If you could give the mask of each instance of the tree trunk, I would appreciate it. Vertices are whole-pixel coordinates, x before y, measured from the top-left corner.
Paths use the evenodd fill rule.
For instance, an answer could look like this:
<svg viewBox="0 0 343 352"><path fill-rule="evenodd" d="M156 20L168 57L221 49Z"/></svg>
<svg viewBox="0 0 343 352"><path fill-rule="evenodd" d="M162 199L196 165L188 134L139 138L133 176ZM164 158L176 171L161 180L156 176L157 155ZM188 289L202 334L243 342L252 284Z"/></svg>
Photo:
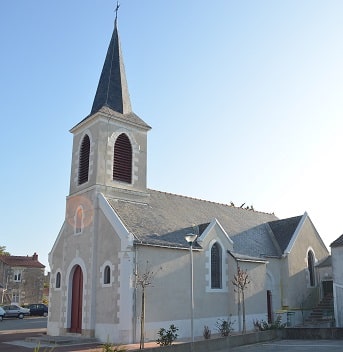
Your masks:
<svg viewBox="0 0 343 352"><path fill-rule="evenodd" d="M144 349L144 330L145 312L145 288L143 285L142 290L142 302L141 313L140 334L140 349Z"/></svg>
<svg viewBox="0 0 343 352"><path fill-rule="evenodd" d="M237 292L238 300L237 310L238 320L238 327L240 333L242 331L242 327L241 312L241 297L240 290L239 288Z"/></svg>
<svg viewBox="0 0 343 352"><path fill-rule="evenodd" d="M246 327L245 310L245 301L244 290L242 290L242 311L243 327L243 334L247 333L246 332Z"/></svg>

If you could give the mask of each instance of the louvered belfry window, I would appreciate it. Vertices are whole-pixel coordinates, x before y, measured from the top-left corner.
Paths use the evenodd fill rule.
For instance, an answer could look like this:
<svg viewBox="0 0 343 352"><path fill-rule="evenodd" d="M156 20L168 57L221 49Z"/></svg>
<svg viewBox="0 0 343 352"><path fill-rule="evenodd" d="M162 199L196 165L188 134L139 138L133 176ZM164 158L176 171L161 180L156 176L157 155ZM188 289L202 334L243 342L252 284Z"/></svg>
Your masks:
<svg viewBox="0 0 343 352"><path fill-rule="evenodd" d="M131 144L127 135L123 133L117 139L114 146L113 172L113 180L122 181L122 182L131 183L132 175L132 148Z"/></svg>
<svg viewBox="0 0 343 352"><path fill-rule="evenodd" d="M211 288L218 289L222 288L221 287L221 258L221 249L218 243L214 243L211 249Z"/></svg>
<svg viewBox="0 0 343 352"><path fill-rule="evenodd" d="M80 185L88 181L89 169L89 165L90 145L90 140L88 135L85 135L82 141L79 156L79 167L78 180L78 184Z"/></svg>

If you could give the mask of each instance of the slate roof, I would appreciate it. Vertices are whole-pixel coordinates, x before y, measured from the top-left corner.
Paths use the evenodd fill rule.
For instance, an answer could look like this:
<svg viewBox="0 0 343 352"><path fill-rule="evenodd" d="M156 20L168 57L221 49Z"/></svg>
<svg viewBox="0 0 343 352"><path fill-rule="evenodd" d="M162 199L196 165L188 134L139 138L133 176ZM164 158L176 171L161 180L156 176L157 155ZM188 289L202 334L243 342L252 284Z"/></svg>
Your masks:
<svg viewBox="0 0 343 352"><path fill-rule="evenodd" d="M123 114L131 112L131 104L128 89L122 55L121 51L117 26L117 20L116 18L113 32L101 74L93 104L91 111L92 115L104 106L106 106L118 112Z"/></svg>
<svg viewBox="0 0 343 352"><path fill-rule="evenodd" d="M123 58L121 50L119 36L117 26L117 19L116 19L112 35L98 84L91 111L92 112L70 130L72 131L97 112L101 112L106 115L115 119L123 120L127 123L138 125L146 129L151 129L151 127L147 124L132 111Z"/></svg>
<svg viewBox="0 0 343 352"><path fill-rule="evenodd" d="M267 263L268 261L268 260L264 258L247 255L236 252L228 251L237 261L250 261L263 263Z"/></svg>
<svg viewBox="0 0 343 352"><path fill-rule="evenodd" d="M340 237L335 240L335 241L331 243L330 247L336 247L343 246L343 235L340 236Z"/></svg>
<svg viewBox="0 0 343 352"><path fill-rule="evenodd" d="M268 223L265 223L260 225L243 232L237 235L233 238L234 244L234 248L235 252L256 257L280 257L282 253L281 252L279 246L275 246L275 241L273 242L272 234Z"/></svg>
<svg viewBox="0 0 343 352"><path fill-rule="evenodd" d="M293 217L275 221L269 222L269 225L275 237L275 238L279 245L282 252L284 252L286 249L299 223L302 217L303 216L295 216L297 217Z"/></svg>
<svg viewBox="0 0 343 352"><path fill-rule="evenodd" d="M39 268L45 268L45 266L38 261L38 256L34 254L33 256L9 256L1 255L0 257L0 261L1 261L9 266L14 267L18 267Z"/></svg>
<svg viewBox="0 0 343 352"><path fill-rule="evenodd" d="M316 263L316 267L322 268L325 267L331 267L332 265L332 258L330 254L328 257L327 257L323 260L317 264Z"/></svg>
<svg viewBox="0 0 343 352"><path fill-rule="evenodd" d="M212 220L216 218L231 238L241 232L263 223L277 219L276 215L231 206L173 194L152 190L147 190L150 195L148 204L137 203L116 199L106 198L110 205L116 212L126 227L134 236L137 243L175 247L189 247L184 238L185 235L194 231L192 227L194 223L197 227L200 235Z"/></svg>
<svg viewBox="0 0 343 352"><path fill-rule="evenodd" d="M276 220L262 224L241 233L237 235L233 238L235 251L243 254L258 257L280 257L288 246L302 217L303 216L298 216L280 220Z"/></svg>

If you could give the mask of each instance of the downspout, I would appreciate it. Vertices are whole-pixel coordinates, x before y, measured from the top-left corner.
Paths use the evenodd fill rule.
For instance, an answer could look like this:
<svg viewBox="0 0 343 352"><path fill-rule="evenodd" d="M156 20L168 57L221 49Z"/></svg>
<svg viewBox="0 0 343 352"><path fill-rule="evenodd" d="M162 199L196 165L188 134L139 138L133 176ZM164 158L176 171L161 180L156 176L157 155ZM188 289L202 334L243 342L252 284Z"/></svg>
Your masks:
<svg viewBox="0 0 343 352"><path fill-rule="evenodd" d="M94 211L95 216L94 217L94 228L92 242L92 249L93 247L92 256L91 273L87 272L88 277L93 278L90 280L91 284L91 300L90 307L85 306L85 301L88 306L89 304L85 299L82 304L83 306L82 308L85 315L89 312L90 317L89 328L93 336L95 336L97 314L96 310L97 296L97 284L95 279L93 279L97 277L97 264L98 242L98 238L95 234L99 232L99 201L98 197L93 201ZM86 292L86 287L83 287L83 296ZM85 283L82 284L85 285Z"/></svg>
<svg viewBox="0 0 343 352"><path fill-rule="evenodd" d="M241 296L239 288L238 291L238 300L237 309L238 323L238 327L240 333L242 330L241 312ZM231 255L231 256L235 261L236 262L237 270L238 272L238 267L239 267L237 258L232 254L230 250L227 250L227 253Z"/></svg>
<svg viewBox="0 0 343 352"><path fill-rule="evenodd" d="M134 242L134 271L135 275L132 276L134 276L134 280L133 285L134 285L133 296L133 308L132 327L133 327L132 332L133 333L132 340L134 344L136 342L137 326L136 327L137 320L137 279L136 274L138 270L138 255L137 244L136 246Z"/></svg>

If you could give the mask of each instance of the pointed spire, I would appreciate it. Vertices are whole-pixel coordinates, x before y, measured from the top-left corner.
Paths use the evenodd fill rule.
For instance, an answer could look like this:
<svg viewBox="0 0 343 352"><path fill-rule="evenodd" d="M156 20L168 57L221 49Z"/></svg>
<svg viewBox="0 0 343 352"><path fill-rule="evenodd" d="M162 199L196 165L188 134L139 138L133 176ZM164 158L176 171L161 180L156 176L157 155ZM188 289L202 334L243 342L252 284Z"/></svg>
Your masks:
<svg viewBox="0 0 343 352"><path fill-rule="evenodd" d="M124 65L121 50L117 26L117 17L119 6L117 2L115 21L113 33L108 49L107 53L98 85L91 112L92 115L104 106L108 107L117 112L124 114L132 112L130 100L126 78Z"/></svg>

